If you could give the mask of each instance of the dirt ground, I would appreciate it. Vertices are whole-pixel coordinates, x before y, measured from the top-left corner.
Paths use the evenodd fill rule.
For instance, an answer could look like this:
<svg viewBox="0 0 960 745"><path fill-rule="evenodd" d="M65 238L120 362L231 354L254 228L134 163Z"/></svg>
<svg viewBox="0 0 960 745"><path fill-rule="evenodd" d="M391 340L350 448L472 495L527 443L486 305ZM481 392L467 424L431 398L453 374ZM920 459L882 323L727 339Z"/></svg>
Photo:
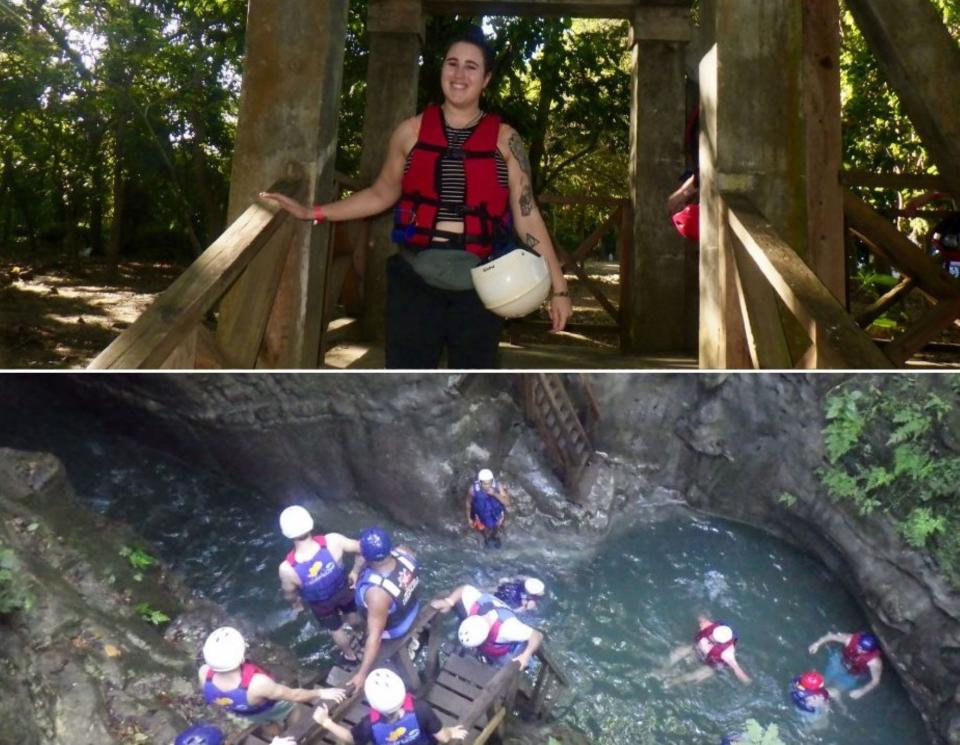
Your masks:
<svg viewBox="0 0 960 745"><path fill-rule="evenodd" d="M72 262L57 261L38 263L0 261L0 367L23 369L82 369L146 309L158 293L170 285L184 269L168 263L124 262L114 270L103 263L80 260Z"/></svg>

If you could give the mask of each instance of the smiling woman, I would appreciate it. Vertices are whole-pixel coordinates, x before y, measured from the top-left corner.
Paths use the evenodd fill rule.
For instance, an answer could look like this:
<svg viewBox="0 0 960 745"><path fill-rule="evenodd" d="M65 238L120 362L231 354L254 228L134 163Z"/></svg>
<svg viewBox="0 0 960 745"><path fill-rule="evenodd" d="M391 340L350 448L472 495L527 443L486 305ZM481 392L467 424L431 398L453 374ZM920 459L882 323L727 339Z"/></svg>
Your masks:
<svg viewBox="0 0 960 745"><path fill-rule="evenodd" d="M496 115L482 111L480 98L493 77L494 56L480 28L471 27L449 43L441 69L442 105L430 105L420 114L401 123L391 137L385 163L374 185L338 202L308 207L280 194L262 193L301 220L340 221L360 219L394 208L393 238L401 250L388 261L386 364L387 368L426 369L437 367L445 350L449 367L465 369L494 368L503 319L486 308L474 288L471 269L510 250L517 235L524 247L544 258L553 292L549 306L554 329L561 330L572 312L567 287L552 241L533 197L531 167L519 134Z"/></svg>

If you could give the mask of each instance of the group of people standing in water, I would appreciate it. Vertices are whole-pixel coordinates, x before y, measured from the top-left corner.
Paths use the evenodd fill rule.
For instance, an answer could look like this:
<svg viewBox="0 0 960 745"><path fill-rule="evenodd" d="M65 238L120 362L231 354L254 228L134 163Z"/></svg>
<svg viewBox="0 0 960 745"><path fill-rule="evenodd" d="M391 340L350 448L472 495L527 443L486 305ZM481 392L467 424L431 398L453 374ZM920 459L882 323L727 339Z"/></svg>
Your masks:
<svg viewBox="0 0 960 745"><path fill-rule="evenodd" d="M297 614L309 608L318 626L329 633L336 648L335 663L354 673L343 688L289 688L246 658L246 641L233 627L218 627L205 641L199 680L206 701L252 725L264 725L263 735L277 735L295 703L315 703L314 720L346 745L423 745L465 738L466 730L460 725L444 727L427 702L414 699L397 673L385 667L373 668L383 641L402 637L411 629L421 609L419 564L412 548L395 544L387 531L377 526L364 529L355 539L336 532L318 533L309 511L296 504L283 510L279 519L280 531L292 543L277 572L283 596ZM536 609L547 589L538 577L502 577L495 590L488 592L466 583L430 601L440 613L455 611L460 619L457 636L461 649L494 666L516 664L524 670L542 643L544 635L517 615ZM800 714L819 719L844 690L857 700L879 685L883 666L878 638L870 633L828 633L809 646L809 654L816 654L824 644L840 644L840 654L832 655L824 674L812 669L794 677L789 697ZM673 651L658 674L665 686L703 682L726 667L744 684L752 681L736 659L737 634L729 624L700 616L693 642ZM467 490L465 509L468 526L482 533L485 547L498 547L511 497L490 469L483 468ZM349 689L363 691L372 713L350 730L329 717L328 703L342 703ZM201 724L182 733L174 745L220 745L225 741L219 728ZM743 735L731 734L723 738L724 745L740 742ZM294 745L288 738L276 736L270 745ZM401 730L418 735L396 738ZM693 668L683 669L682 662L693 661ZM363 628L364 642L357 633Z"/></svg>
<svg viewBox="0 0 960 745"><path fill-rule="evenodd" d="M444 727L426 702L414 699L397 673L385 667L374 668L383 641L405 636L420 613L420 572L415 552L410 547L395 545L388 531L376 526L364 529L356 539L339 533L317 533L311 514L301 505L286 507L279 517L280 531L293 544L278 568L282 594L297 615L308 608L319 627L329 632L337 649L334 662L353 673L343 688L291 688L280 683L268 672L246 658L246 641L237 629L220 626L206 638L198 679L206 702L239 718L249 725L260 725L262 734L275 737L271 745L294 745L279 734L295 703L318 704L313 719L346 745L423 745L466 737L466 730L460 726ZM457 637L463 650L494 666L514 664L525 670L544 637L516 614L535 609L546 590L542 581L533 577L503 577L495 590L488 592L465 583L430 602L441 614L454 610L460 618ZM479 500L468 522L484 531L486 544L491 546L503 521L509 498L488 469L483 469L469 491L470 503L475 490L502 506L498 512ZM327 704L343 702L349 689L363 691L372 715L350 730L330 718ZM180 734L174 745L220 745L225 741L221 730L210 725L197 725ZM419 736L396 737L400 729ZM362 645L355 631L364 629Z"/></svg>

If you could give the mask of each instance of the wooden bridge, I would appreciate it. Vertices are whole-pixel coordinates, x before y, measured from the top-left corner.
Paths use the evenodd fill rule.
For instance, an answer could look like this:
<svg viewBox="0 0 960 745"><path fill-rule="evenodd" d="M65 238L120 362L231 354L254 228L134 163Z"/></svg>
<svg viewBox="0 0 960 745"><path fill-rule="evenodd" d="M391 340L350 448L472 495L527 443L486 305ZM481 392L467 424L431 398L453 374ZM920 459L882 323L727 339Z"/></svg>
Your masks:
<svg viewBox="0 0 960 745"><path fill-rule="evenodd" d="M413 110L425 14L462 10L494 14L579 15L630 19L633 56L630 200L602 200L615 210L576 250L564 257L568 271L584 277L582 263L605 231L619 230L621 293L615 306L592 289L620 332L622 350L654 354L697 346L700 368L900 368L960 317L960 286L854 191L875 184L931 183L960 199L960 49L929 0L846 0L849 9L941 173L940 178L845 173L841 159L839 0L700 0L700 25L693 25L689 0L460 0L372 0L369 6L370 67L363 158L356 183L370 183L382 164L388 135ZM328 201L338 192L330 151L336 138L336 89L322 86L342 64L346 0L319 2L250 0L246 66L231 190L229 228L145 314L91 363L93 368L311 368L321 366L324 344L336 331L329 314L350 268L343 255L364 257L362 302L356 303L359 327L373 339L382 329L390 216L377 216L362 225L312 228L254 200L265 187L307 201ZM678 237L664 214L663 202L683 168L682 134L687 112L687 79L697 69L700 117L701 235L699 255ZM847 291L853 247L850 234L899 271L905 282L857 317L851 310ZM909 294L922 298L926 311L901 337L880 343L865 330L870 322ZM690 269L699 279L698 291L689 288ZM269 72L277 68L291 71L279 81Z"/></svg>
<svg viewBox="0 0 960 745"><path fill-rule="evenodd" d="M539 663L534 683L512 663L500 669L484 663L474 657L443 653L443 640L456 637L452 624L444 621L457 618L455 614L441 614L428 605L420 613L412 627L402 638L383 641L375 667L388 666L399 674L415 696L430 703L444 726L461 724L468 730L464 745L482 745L495 733L502 735L517 711L538 719L547 715L552 690L557 686L568 686L569 682L544 645L534 654ZM301 745L335 745L338 741L311 719L315 707L297 703L287 719L284 735L293 737ZM348 691L348 698L331 710L330 717L349 728L368 715L370 710L360 691ZM352 675L352 671L335 666L327 674L324 685L342 688ZM259 727L251 727L238 738L237 745L266 745L270 738L261 737ZM422 652L414 658L422 662L422 670L411 659L409 648L413 639L420 642Z"/></svg>

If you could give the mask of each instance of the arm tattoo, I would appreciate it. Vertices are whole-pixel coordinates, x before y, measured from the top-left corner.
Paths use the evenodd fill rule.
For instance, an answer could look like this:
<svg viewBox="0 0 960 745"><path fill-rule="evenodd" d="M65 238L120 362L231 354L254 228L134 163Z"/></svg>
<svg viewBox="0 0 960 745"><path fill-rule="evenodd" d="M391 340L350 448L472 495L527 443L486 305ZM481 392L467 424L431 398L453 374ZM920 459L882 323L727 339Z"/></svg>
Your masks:
<svg viewBox="0 0 960 745"><path fill-rule="evenodd" d="M532 212L535 205L531 187L530 187L529 183L525 183L522 189L519 201L522 216L529 216Z"/></svg>
<svg viewBox="0 0 960 745"><path fill-rule="evenodd" d="M536 237L529 233L527 233L525 240L526 245L531 249L534 249L540 242Z"/></svg>
<svg viewBox="0 0 960 745"><path fill-rule="evenodd" d="M525 150L520 136L514 131L510 136L509 141L509 145L512 155L515 157L522 172L527 176L528 180L532 181L531 168L530 162L527 154Z"/></svg>

